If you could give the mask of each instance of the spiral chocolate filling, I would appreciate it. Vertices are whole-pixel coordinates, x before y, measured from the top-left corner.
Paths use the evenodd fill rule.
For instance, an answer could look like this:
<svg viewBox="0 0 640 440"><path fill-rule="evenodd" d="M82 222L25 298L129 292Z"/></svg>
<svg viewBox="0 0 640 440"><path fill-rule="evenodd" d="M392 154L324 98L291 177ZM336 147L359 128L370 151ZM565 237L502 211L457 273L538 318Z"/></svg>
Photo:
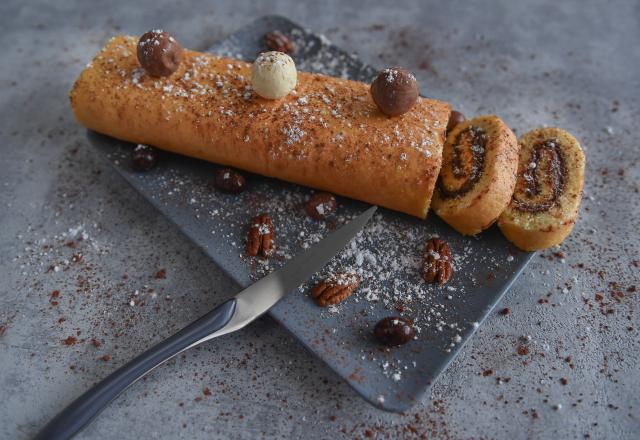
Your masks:
<svg viewBox="0 0 640 440"><path fill-rule="evenodd" d="M516 209L527 212L542 212L546 211L555 205L564 190L566 178L566 169L563 156L560 151L560 145L557 139L548 139L537 143L532 147L531 158L522 174L522 178L518 180L512 201Z"/></svg>
<svg viewBox="0 0 640 440"><path fill-rule="evenodd" d="M445 156L445 162L438 180L438 188L440 193L443 198L449 198L460 197L472 190L482 175L484 168L488 137L484 129L471 125L460 132L456 138L452 149L450 161ZM450 173L452 177L447 176L449 165L451 168Z"/></svg>

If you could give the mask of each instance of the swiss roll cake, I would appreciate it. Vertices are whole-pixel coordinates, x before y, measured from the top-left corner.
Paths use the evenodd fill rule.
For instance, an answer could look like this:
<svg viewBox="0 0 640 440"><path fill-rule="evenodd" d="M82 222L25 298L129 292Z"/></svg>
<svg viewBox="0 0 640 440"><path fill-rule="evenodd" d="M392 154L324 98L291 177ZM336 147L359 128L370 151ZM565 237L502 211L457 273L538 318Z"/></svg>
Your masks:
<svg viewBox="0 0 640 440"><path fill-rule="evenodd" d="M383 114L371 97L369 84L300 71L291 84L296 86L287 95L276 99L267 99L257 94L251 84L252 64L241 61L183 49L178 57L167 57L163 64L146 70L140 65L136 52L142 60L156 49L152 35L141 50L136 37L118 36L111 39L79 76L70 93L71 104L78 120L89 129L132 143L152 145L158 148L357 199L422 218L426 217L442 161L442 151L450 108L447 103L420 97L406 113L393 117ZM158 71L159 76L152 76L148 71Z"/></svg>

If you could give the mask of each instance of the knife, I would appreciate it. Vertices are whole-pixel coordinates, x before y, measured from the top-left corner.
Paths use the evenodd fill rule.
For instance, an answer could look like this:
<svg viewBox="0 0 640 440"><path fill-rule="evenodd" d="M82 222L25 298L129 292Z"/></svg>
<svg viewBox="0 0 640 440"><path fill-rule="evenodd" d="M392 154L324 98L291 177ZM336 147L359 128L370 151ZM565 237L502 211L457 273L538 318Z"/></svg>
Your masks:
<svg viewBox="0 0 640 440"><path fill-rule="evenodd" d="M158 366L184 351L206 341L241 329L262 315L288 294L296 289L318 271L353 239L372 217L377 208L373 206L341 228L327 236L318 243L290 260L283 268L268 275L231 298L175 334L154 346L114 372L74 401L54 418L36 435L35 439L59 440L72 438L75 434L88 424L113 400L127 388Z"/></svg>

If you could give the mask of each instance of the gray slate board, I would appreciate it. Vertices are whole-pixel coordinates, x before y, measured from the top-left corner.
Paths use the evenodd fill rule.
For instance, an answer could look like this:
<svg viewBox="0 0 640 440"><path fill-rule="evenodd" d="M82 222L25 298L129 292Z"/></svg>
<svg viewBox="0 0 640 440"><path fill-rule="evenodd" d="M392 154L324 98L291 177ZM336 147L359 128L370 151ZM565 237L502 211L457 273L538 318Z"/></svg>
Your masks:
<svg viewBox="0 0 640 440"><path fill-rule="evenodd" d="M339 268L347 262L354 267L369 266L369 274L396 254L400 267L408 261L410 269L400 269L401 275L382 280L365 280L363 290L367 298L356 295L331 312L321 310L307 294L308 286L290 295L271 310L270 315L284 326L308 349L324 361L368 401L384 410L402 412L418 401L495 306L534 254L517 251L494 226L476 238L463 237L432 215L425 221L383 209L365 230L355 246L334 260L333 267ZM89 132L91 142L106 154L118 172L241 286L248 286L254 278L278 265L295 253L327 232L327 225L311 222L299 207L310 193L309 189L254 175L249 176L249 189L239 196L223 195L211 189L212 177L219 166L162 152L159 166L151 172L140 174L130 170L128 159L132 145ZM258 20L209 49L213 53L250 60L266 48L262 40L265 33L276 29L293 36L297 49L294 58L300 69L369 82L376 70L329 43L324 37L316 35L281 17L269 16ZM251 216L266 210L270 212L276 225L281 258L269 268L242 256L246 226ZM435 234L447 240L456 256L455 275L448 288L425 286L417 269L425 241ZM373 325L382 317L401 314L414 318L421 330L416 341L390 351L381 349L370 336ZM338 226L366 208L366 204L341 198L338 217L334 220ZM410 292L408 302L403 301L402 290ZM385 278L390 267L384 267Z"/></svg>

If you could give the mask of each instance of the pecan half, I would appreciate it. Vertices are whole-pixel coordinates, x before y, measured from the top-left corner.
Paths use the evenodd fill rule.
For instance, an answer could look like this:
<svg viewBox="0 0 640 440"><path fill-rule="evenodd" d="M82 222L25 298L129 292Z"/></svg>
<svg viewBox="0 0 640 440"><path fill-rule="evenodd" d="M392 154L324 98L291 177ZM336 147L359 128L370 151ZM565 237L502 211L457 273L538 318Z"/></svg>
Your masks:
<svg viewBox="0 0 640 440"><path fill-rule="evenodd" d="M253 218L249 230L247 244L247 254L250 256L256 256L260 254L264 257L269 257L273 252L274 248L275 230L271 219L268 214L264 213Z"/></svg>
<svg viewBox="0 0 640 440"><path fill-rule="evenodd" d="M441 285L445 284L451 277L453 272L452 263L452 258L449 246L446 242L438 238L433 238L427 241L423 277L427 283L438 283Z"/></svg>
<svg viewBox="0 0 640 440"><path fill-rule="evenodd" d="M318 283L312 291L312 295L316 300L320 306L324 307L342 302L345 299L351 295L356 290L359 285L361 280L358 275L351 273L339 273L332 277Z"/></svg>
<svg viewBox="0 0 640 440"><path fill-rule="evenodd" d="M270 32L265 35L265 43L270 49L288 54L292 54L295 50L294 44L290 38L281 32L276 30L277 31Z"/></svg>

